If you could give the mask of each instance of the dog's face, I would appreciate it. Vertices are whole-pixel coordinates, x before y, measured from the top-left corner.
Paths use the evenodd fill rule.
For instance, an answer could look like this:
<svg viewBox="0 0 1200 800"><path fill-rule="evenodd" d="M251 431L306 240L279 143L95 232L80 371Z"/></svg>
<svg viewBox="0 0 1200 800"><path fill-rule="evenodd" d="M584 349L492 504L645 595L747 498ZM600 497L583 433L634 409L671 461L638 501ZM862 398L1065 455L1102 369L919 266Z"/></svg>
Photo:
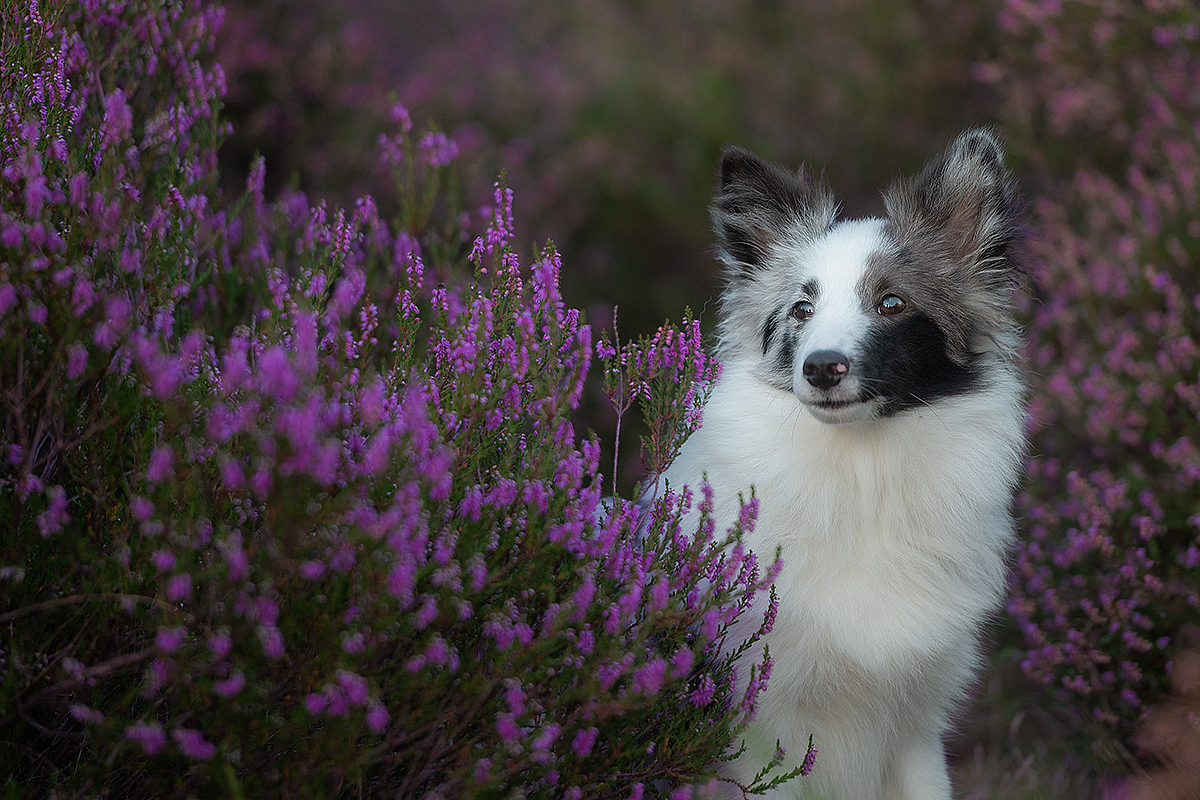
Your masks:
<svg viewBox="0 0 1200 800"><path fill-rule="evenodd" d="M722 355L757 358L756 375L773 386L790 391L819 420L831 423L855 422L887 416L973 390L983 378L979 363L980 353L1011 348L1016 336L1009 296L1015 270L1008 252L1018 230L1016 188L1002 165L1000 146L987 130L964 133L912 182L899 182L885 194L888 218L838 222L833 198L825 188L802 173L790 173L743 150L729 148L723 156L713 216L729 283L722 301Z"/></svg>

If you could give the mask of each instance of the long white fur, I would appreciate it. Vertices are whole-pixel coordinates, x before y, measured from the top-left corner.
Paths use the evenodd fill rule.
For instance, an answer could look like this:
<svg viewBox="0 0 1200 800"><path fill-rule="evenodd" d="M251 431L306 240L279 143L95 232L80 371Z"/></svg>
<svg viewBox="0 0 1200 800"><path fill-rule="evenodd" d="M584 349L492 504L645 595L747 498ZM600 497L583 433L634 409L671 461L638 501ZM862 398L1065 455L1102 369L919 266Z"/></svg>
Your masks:
<svg viewBox="0 0 1200 800"><path fill-rule="evenodd" d="M777 583L780 605L775 627L765 639L775 663L749 742L762 744L723 768L729 780L746 785L770 757L777 737L795 759L802 758L811 734L819 752L813 773L778 790L776 796L852 800L949 800L951 793L942 740L978 666L980 627L999 605L1005 587L1007 551L1013 530L1009 509L1023 448L1023 385L1010 357L985 340L975 344L985 378L975 390L886 417L870 416L838 424L820 421L803 402L802 377L791 393L764 382L759 347L726 345L723 373L704 410L703 426L687 441L663 479L673 488L699 485L706 478L715 490L717 525L731 525L738 513L738 495L755 487L761 514L746 544L768 560L780 546L785 565ZM800 341L796 365L813 349L834 348L851 354L873 319L856 292L869 255L881 246L882 220L841 223L811 241L793 244L778 259L793 280L814 278L821 284L821 300ZM733 646L749 636L761 620L761 607L728 636ZM739 671L743 688L750 664L761 659L761 642ZM734 783L722 784L730 797L741 797Z"/></svg>

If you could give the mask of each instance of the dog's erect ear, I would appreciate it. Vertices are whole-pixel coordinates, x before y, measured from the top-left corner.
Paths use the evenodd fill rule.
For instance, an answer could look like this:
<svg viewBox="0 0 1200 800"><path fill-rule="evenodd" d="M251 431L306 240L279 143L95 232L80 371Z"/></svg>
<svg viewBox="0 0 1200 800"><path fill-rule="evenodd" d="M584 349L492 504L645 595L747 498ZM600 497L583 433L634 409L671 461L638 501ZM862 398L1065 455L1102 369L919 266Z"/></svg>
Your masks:
<svg viewBox="0 0 1200 800"><path fill-rule="evenodd" d="M832 196L820 182L814 181L803 171L793 173L738 147L728 147L723 151L719 167L718 186L711 209L712 218L717 236L718 254L731 270L734 277L747 277L764 267L772 248L781 241L824 229L832 224L836 211Z"/></svg>
<svg viewBox="0 0 1200 800"><path fill-rule="evenodd" d="M997 271L1006 283L1011 279L1010 268L1000 269L1008 248L1019 235L1020 202L1015 182L1003 165L1003 151L996 135L990 130L981 128L966 131L951 143L944 153L932 160L914 180L896 182L884 195L889 218L900 242L933 249L962 267L975 266L987 272Z"/></svg>

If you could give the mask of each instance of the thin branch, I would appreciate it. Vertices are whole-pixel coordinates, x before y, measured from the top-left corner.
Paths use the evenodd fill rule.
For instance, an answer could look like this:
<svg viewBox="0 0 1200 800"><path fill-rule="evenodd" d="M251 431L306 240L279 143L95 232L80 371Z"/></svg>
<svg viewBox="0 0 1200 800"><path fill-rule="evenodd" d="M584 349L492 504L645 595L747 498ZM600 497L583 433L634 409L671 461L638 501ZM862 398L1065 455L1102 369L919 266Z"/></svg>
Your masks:
<svg viewBox="0 0 1200 800"><path fill-rule="evenodd" d="M157 646L151 646L139 651L115 657L105 662L82 670L79 678L75 678L47 687L30 698L17 709L21 713L37 704L44 697L62 694L85 685L96 678L100 678L154 656L158 651Z"/></svg>
<svg viewBox="0 0 1200 800"><path fill-rule="evenodd" d="M173 606L156 598L120 593L100 593L96 594L66 596L23 607L4 614L0 614L0 625L24 616L91 601L115 600L120 601L128 601L153 605L166 610L176 610Z"/></svg>

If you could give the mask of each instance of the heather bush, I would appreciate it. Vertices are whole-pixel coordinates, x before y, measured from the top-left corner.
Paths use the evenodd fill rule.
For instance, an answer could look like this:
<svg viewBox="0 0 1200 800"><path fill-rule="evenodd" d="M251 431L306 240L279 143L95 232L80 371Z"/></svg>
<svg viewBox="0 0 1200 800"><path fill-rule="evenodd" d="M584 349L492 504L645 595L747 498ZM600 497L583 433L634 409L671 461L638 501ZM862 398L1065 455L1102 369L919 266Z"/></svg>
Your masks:
<svg viewBox="0 0 1200 800"><path fill-rule="evenodd" d="M1200 251L1200 16L1194 4L1179 2L1073 2L1058 3L1008 2L998 19L1005 38L999 61L978 66L979 77L995 84L1006 99L1006 117L1030 164L1046 183L1033 212L1040 232L1032 241L1035 293L1029 324L1033 455L1021 504L1029 529L1017 559L1011 607L1024 638L1024 670L1062 697L1103 749L1129 758L1136 721L1164 695L1180 629L1197 618L1200 592L1200 291L1196 266Z"/></svg>
<svg viewBox="0 0 1200 800"><path fill-rule="evenodd" d="M206 60L222 11L198 2L164 6L151 2L3 5L0 208L0 398L4 410L0 557L0 777L9 796L189 797L194 796L606 797L687 796L714 779L713 762L739 739L770 673L769 653L743 696L734 696L734 658L750 643L724 642L724 633L780 569L742 551L737 539L755 521L753 497L734 530L714 531L708 492L699 497L700 530L680 528L694 500L688 495L603 503L598 441L572 429L592 351L590 328L559 292L560 259L549 245L525 265L513 249L513 193L498 183L482 234L470 237L440 196L455 145L437 131L418 135L399 104L380 156L396 177L397 215L385 221L369 196L347 209L313 205L300 194L263 197L264 161L253 162L244 194L224 195L217 172L223 71ZM709 368L693 322L635 345L606 349L613 396L659 404L648 469L661 469L696 418ZM749 791L759 791L811 768L812 749L788 772L782 751Z"/></svg>

